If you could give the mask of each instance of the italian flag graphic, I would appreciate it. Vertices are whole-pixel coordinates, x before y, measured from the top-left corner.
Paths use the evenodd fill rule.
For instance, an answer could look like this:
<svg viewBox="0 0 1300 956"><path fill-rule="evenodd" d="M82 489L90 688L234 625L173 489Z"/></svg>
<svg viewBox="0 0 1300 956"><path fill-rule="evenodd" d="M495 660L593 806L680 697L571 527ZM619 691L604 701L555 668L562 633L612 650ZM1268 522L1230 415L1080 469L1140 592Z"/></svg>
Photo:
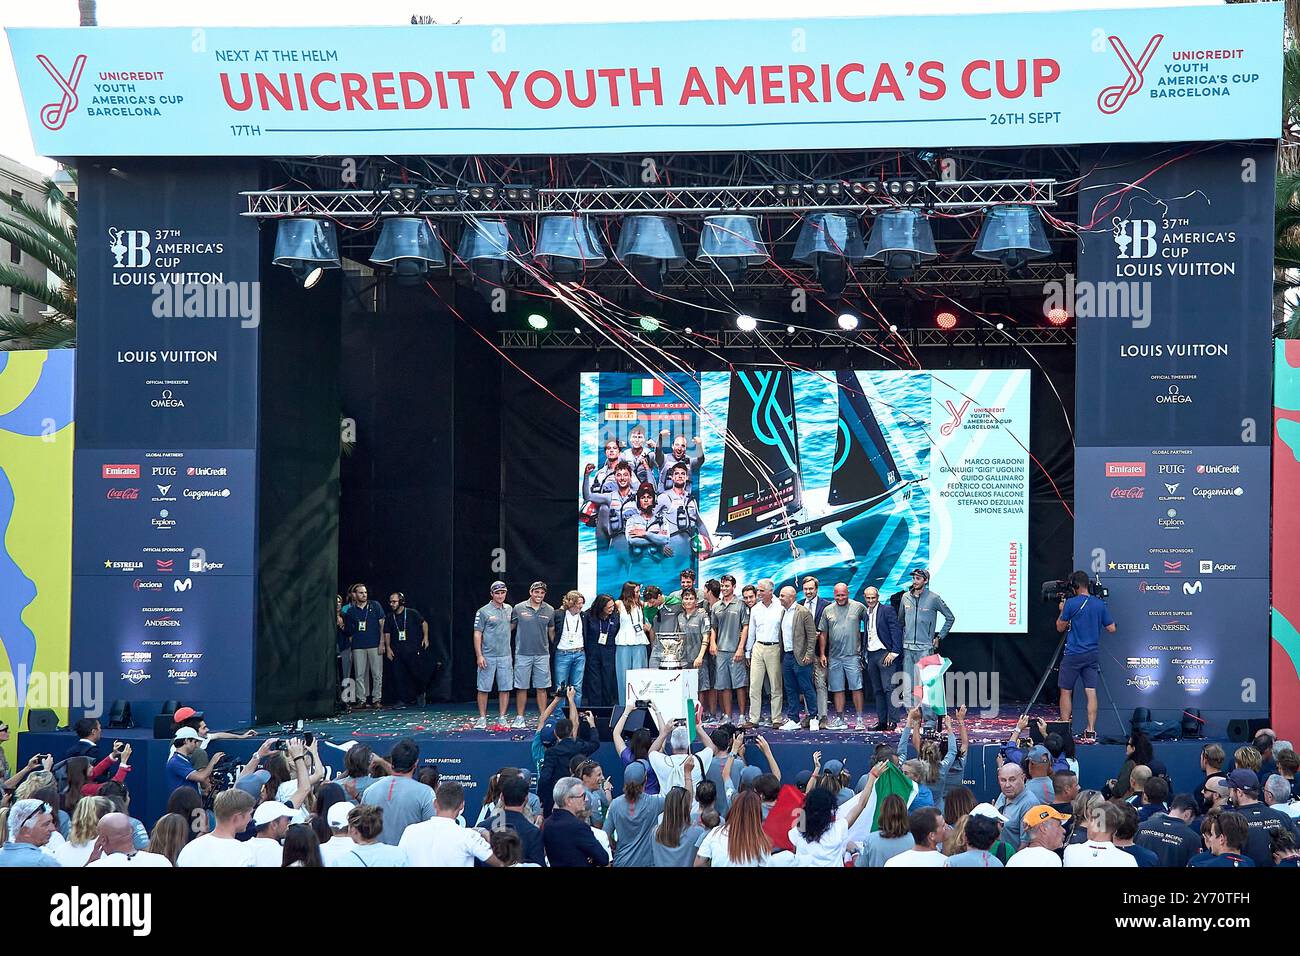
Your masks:
<svg viewBox="0 0 1300 956"><path fill-rule="evenodd" d="M664 395L662 382L654 378L643 377L631 379L631 396L636 397L649 397L660 396Z"/></svg>

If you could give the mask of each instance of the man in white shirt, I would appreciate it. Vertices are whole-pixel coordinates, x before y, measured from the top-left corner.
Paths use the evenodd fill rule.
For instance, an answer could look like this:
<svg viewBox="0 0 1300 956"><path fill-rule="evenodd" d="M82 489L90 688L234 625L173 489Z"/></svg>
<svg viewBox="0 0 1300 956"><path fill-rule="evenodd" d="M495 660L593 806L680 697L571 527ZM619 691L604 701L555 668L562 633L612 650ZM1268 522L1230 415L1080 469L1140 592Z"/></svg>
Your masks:
<svg viewBox="0 0 1300 956"><path fill-rule="evenodd" d="M785 609L774 598L774 581L765 577L757 582L757 600L750 612L749 625L745 652L750 658L750 712L744 729L752 729L758 725L761 714L763 680L767 678L771 686L771 716L774 727L780 724L783 704L782 651L781 624Z"/></svg>
<svg viewBox="0 0 1300 956"><path fill-rule="evenodd" d="M1024 814L1022 828L1028 835L1028 842L1025 847L1014 854L1006 864L1007 867L1036 867L1061 868L1062 863L1059 851L1064 842L1063 823L1068 822L1071 816L1060 812L1049 806L1040 804L1031 808Z"/></svg>
<svg viewBox="0 0 1300 956"><path fill-rule="evenodd" d="M348 801L344 800L331 805L326 814L326 821L332 832L331 838L319 846L323 865L327 867L340 865L337 861L341 856L349 855L356 846L349 832L349 814L353 807Z"/></svg>
<svg viewBox="0 0 1300 956"><path fill-rule="evenodd" d="M672 729L669 739L672 753L667 755L658 749L652 749L648 758L652 768L660 784L660 792L666 794L671 788L684 785L684 773L683 766L689 761L699 761L692 771L694 781L702 781L710 766L714 755L712 741L706 736L701 737L708 746L697 754L692 754L690 750L689 731L685 726L677 726Z"/></svg>
<svg viewBox="0 0 1300 956"><path fill-rule="evenodd" d="M1104 802L1090 816L1087 823L1088 838L1086 842L1067 846L1064 855L1064 867L1134 867L1138 865L1136 858L1113 843L1113 834L1122 822L1122 812L1118 806L1109 802Z"/></svg>
<svg viewBox="0 0 1300 956"><path fill-rule="evenodd" d="M460 784L452 781L445 781L439 784L434 801L435 816L429 820L406 827L397 847L407 854L410 867L472 867L475 859L493 866L502 866L501 860L494 856L489 845L480 831L459 826L456 821L465 807L464 792Z"/></svg>
<svg viewBox="0 0 1300 956"><path fill-rule="evenodd" d="M940 812L936 807L925 807L909 813L909 829L914 842L913 848L893 856L885 862L884 867L925 868L948 868L948 858L939 850L939 846L952 830Z"/></svg>
<svg viewBox="0 0 1300 956"><path fill-rule="evenodd" d="M86 866L94 867L172 867L168 857L159 854L136 850L134 844L134 827L130 818L125 814L114 812L101 817L98 826L98 838Z"/></svg>
<svg viewBox="0 0 1300 956"><path fill-rule="evenodd" d="M282 842L293 816L293 810L285 804L278 801L264 801L256 807L253 817L253 823L256 829L256 836L248 842L254 853L257 867L281 867L283 863L283 851Z"/></svg>
<svg viewBox="0 0 1300 956"><path fill-rule="evenodd" d="M254 853L247 843L238 841L237 836L246 830L253 814L254 798L242 790L232 788L218 794L214 801L215 826L212 832L201 835L190 841L181 851L176 862L177 867L252 867L256 865Z"/></svg>

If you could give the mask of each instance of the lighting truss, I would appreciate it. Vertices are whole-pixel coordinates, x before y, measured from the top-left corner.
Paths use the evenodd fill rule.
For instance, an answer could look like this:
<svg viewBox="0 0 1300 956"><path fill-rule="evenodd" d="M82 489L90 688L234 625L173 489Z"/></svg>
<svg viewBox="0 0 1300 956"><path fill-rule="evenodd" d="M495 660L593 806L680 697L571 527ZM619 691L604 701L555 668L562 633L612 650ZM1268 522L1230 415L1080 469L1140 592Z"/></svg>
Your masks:
<svg viewBox="0 0 1300 956"><path fill-rule="evenodd" d="M883 330L839 331L797 330L793 333L777 330L698 332L691 336L675 334L671 328L654 336L655 347L667 350L686 351L702 347L729 349L759 348L786 349L822 349L895 346L905 343L912 348L937 347L1017 345L1032 346L1074 346L1075 338L1073 329L1024 326L1002 331L987 328L958 330L951 332L920 328L901 329L895 334ZM507 330L499 333L498 344L505 349L560 349L597 350L614 348L607 337L591 332L576 332L560 329L541 330Z"/></svg>
<svg viewBox="0 0 1300 956"><path fill-rule="evenodd" d="M456 218L478 215L523 217L553 214L612 216L640 213L693 216L721 213L790 213L822 210L877 211L901 205L896 200L843 189L839 195L820 195L802 188L797 196L777 196L777 183L753 185L663 187L632 187L618 186L534 189L530 200L506 198L500 189L494 199L471 198L469 187L422 187L413 199L396 199L386 190L279 190L242 192L249 206L243 215L264 220L296 216L319 216L337 219L373 219L388 216L418 216ZM971 210L1010 203L1047 207L1056 206L1055 179L1008 179L1004 180L922 181L906 204L929 209L949 211ZM454 188L460 195L460 202L450 207L446 204L447 193Z"/></svg>

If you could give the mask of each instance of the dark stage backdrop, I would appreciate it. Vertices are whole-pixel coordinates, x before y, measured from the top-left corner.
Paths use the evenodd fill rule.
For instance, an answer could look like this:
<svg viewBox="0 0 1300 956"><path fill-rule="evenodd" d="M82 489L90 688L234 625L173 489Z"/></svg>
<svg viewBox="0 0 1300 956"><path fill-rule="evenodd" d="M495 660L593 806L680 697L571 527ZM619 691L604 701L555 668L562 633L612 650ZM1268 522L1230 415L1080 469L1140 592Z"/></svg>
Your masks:
<svg viewBox="0 0 1300 956"><path fill-rule="evenodd" d="M431 638L445 664L436 683L436 700L470 700L474 696L473 614L488 598L488 585L498 577L508 582L512 602L525 599L530 581L545 579L553 606L577 581L575 465L579 422L576 407L580 372L615 369L618 356L610 351L511 350L506 361L426 291L390 300L380 314L344 315L343 414L356 420L357 447L341 466L340 591L361 580L381 602L396 588L430 620ZM1073 448L1064 415L1044 376L1049 374L1073 416L1074 358L1071 348L1047 348L1034 351L1045 372L1021 352L1020 366L1034 369L1030 451L1043 468L1031 464L1029 594L1036 594L1039 582L1069 574L1073 528L1065 503L1073 498ZM1057 646L1056 607L1031 600L1027 636L960 633L944 646L958 671L997 671L1002 699L1023 700L1030 694ZM496 321L470 293L439 286L441 294L480 329ZM978 367L978 352L924 350L920 356L948 367ZM800 364L848 367L856 357L839 350L799 353ZM735 356L736 364L771 360L757 353ZM553 397L526 376L546 385Z"/></svg>

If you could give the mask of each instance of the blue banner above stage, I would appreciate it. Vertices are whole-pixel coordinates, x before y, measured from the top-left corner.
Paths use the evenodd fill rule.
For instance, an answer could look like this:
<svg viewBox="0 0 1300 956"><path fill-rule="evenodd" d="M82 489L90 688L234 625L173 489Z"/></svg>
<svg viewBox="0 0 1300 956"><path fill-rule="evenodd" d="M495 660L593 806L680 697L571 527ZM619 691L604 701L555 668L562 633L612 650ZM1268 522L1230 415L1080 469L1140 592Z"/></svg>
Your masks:
<svg viewBox="0 0 1300 956"><path fill-rule="evenodd" d="M557 25L242 29L18 29L8 31L36 149L52 156L442 154L897 147L1103 143L1278 138L1280 131L1282 4L998 15Z"/></svg>

